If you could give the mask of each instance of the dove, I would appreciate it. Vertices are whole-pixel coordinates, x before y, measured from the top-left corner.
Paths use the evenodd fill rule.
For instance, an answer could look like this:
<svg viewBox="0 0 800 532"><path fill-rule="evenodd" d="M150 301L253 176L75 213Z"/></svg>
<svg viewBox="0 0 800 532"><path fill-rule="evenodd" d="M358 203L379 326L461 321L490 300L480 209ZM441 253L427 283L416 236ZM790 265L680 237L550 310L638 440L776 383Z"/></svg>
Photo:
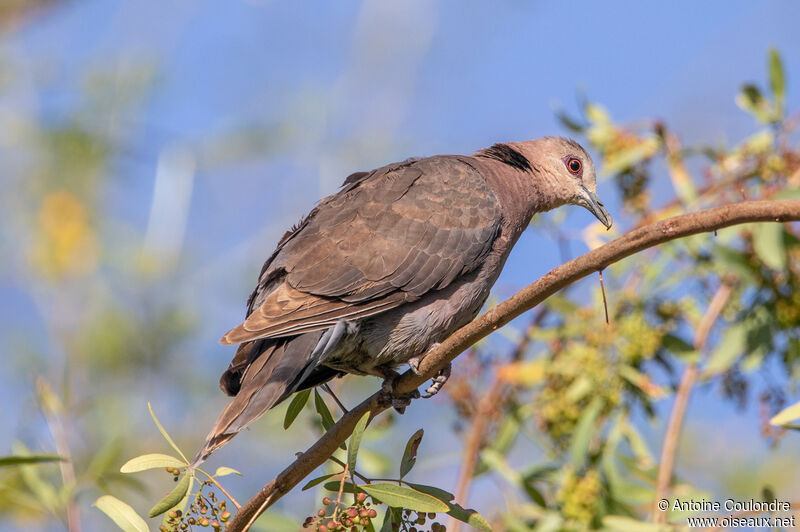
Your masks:
<svg viewBox="0 0 800 532"><path fill-rule="evenodd" d="M339 191L321 200L315 208L282 237L260 271L256 287L247 301L246 319L223 336L221 343L240 346L220 381L221 390L234 398L222 412L194 461L198 464L268 410L297 391L314 387L345 374L380 376L389 395L397 367L407 363L415 372L427 352L478 315L516 242L535 215L568 204L584 207L609 229L613 220L597 196L595 167L589 154L575 141L559 137L546 137L528 141L499 143L469 155L441 155L411 159L348 176ZM426 395L433 395L444 385L450 372L449 365L435 377Z"/></svg>

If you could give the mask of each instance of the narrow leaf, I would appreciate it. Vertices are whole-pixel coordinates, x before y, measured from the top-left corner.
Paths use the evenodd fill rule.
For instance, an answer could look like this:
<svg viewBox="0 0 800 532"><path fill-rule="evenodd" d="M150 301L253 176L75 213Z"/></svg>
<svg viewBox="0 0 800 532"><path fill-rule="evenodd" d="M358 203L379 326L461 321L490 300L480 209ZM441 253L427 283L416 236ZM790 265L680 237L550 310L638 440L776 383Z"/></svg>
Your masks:
<svg viewBox="0 0 800 532"><path fill-rule="evenodd" d="M769 420L772 425L784 426L790 425L790 422L800 419L800 402L788 407Z"/></svg>
<svg viewBox="0 0 800 532"><path fill-rule="evenodd" d="M400 509L394 508L389 507L386 512L383 523L381 527L380 532L394 532L393 524L400 524L401 518Z"/></svg>
<svg viewBox="0 0 800 532"><path fill-rule="evenodd" d="M218 477L226 476L231 474L235 474L242 477L242 473L232 468L223 466L223 467L218 467L213 476Z"/></svg>
<svg viewBox="0 0 800 532"><path fill-rule="evenodd" d="M340 480L333 481L325 482L323 488L328 491L334 492L338 492L342 484ZM342 487L343 493L353 493L356 491L351 483L346 482Z"/></svg>
<svg viewBox="0 0 800 532"><path fill-rule="evenodd" d="M174 467L181 468L188 465L179 459L169 455L154 453L139 456L129 460L120 468L120 472L125 473L132 473L159 468Z"/></svg>
<svg viewBox="0 0 800 532"><path fill-rule="evenodd" d="M400 466L400 477L403 478L413 467L415 465L417 452L424 433L424 429L420 429L414 433L407 442Z"/></svg>
<svg viewBox="0 0 800 532"><path fill-rule="evenodd" d="M149 511L148 516L152 518L163 513L177 505L184 497L189 490L190 482L192 475L187 473L182 476L173 490L160 501Z"/></svg>
<svg viewBox="0 0 800 532"><path fill-rule="evenodd" d="M149 532L149 528L143 518L139 516L131 506L112 496L108 495L103 495L92 504L103 512L114 521L119 528L126 532Z"/></svg>
<svg viewBox="0 0 800 532"><path fill-rule="evenodd" d="M780 56L776 49L771 49L769 56L769 74L770 86L775 97L779 105L783 104L785 93L785 83L784 70Z"/></svg>
<svg viewBox="0 0 800 532"><path fill-rule="evenodd" d="M450 503L450 510L446 513L456 519L484 532L491 532L491 527L488 521L476 511L472 509L466 509L454 503Z"/></svg>
<svg viewBox="0 0 800 532"><path fill-rule="evenodd" d="M570 446L570 455L572 464L577 468L581 467L584 463L587 456L595 425L603 406L602 400L595 397L581 416L576 426Z"/></svg>
<svg viewBox="0 0 800 532"><path fill-rule="evenodd" d="M29 455L13 455L0 457L0 467L31 464L39 463L52 462L67 461L67 458L54 454L33 454Z"/></svg>
<svg viewBox="0 0 800 532"><path fill-rule="evenodd" d="M313 479L304 485L301 491L304 491L313 487L321 483L335 475L340 473L333 473L327 474Z"/></svg>
<svg viewBox="0 0 800 532"><path fill-rule="evenodd" d="M455 499L455 495L440 488L433 486L424 485L413 483L406 483L411 487L416 490L427 494L432 496L438 499L443 502L447 503Z"/></svg>
<svg viewBox="0 0 800 532"><path fill-rule="evenodd" d="M194 476L192 475L189 481L189 485L184 496L178 503L166 510L179 509L183 512L185 511L190 498L192 495L192 490L194 482ZM165 511L162 518L162 525L169 527L168 526L169 514Z"/></svg>
<svg viewBox="0 0 800 532"><path fill-rule="evenodd" d="M357 486L373 497L392 507L401 508L422 512L428 512L441 513L449 511L449 505L430 495L420 492L409 487L386 483L374 483Z"/></svg>
<svg viewBox="0 0 800 532"><path fill-rule="evenodd" d="M351 476L353 471L355 471L356 462L361 440L362 438L368 422L370 418L371 412L367 411L361 418L354 429L349 441L347 459L348 466Z"/></svg>
<svg viewBox="0 0 800 532"><path fill-rule="evenodd" d="M334 425L334 421L331 413L327 405L317 390L315 389L314 393L315 397L315 405L317 413L320 415L323 427L326 431L330 429L330 427Z"/></svg>
<svg viewBox="0 0 800 532"><path fill-rule="evenodd" d="M727 371L745 350L749 324L740 322L732 325L726 329L719 343L712 352L706 366L705 371L709 376Z"/></svg>
<svg viewBox="0 0 800 532"><path fill-rule="evenodd" d="M288 429L305 406L310 396L311 391L310 387L295 394L286 412L283 425L284 429Z"/></svg>
<svg viewBox="0 0 800 532"><path fill-rule="evenodd" d="M762 262L773 270L784 271L787 266L787 256L784 241L784 232L783 225L778 223L760 223L755 226L753 237L753 247L756 254Z"/></svg>
<svg viewBox="0 0 800 532"><path fill-rule="evenodd" d="M150 403L148 401L148 407L150 414L156 425L162 435L166 440L187 464L189 461L172 439L161 424L154 412Z"/></svg>

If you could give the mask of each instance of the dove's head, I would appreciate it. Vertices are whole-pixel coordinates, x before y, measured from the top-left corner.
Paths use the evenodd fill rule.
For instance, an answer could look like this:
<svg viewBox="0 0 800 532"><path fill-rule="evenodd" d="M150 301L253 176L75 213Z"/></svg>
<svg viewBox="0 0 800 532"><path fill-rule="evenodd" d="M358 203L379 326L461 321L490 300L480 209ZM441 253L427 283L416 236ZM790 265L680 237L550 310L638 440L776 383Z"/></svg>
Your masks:
<svg viewBox="0 0 800 532"><path fill-rule="evenodd" d="M597 195L595 167L589 154L575 141L559 137L545 137L538 139L517 143L511 143L531 164L537 183L547 197L546 208L553 208L566 204L578 205L587 209L607 228L611 227L612 219Z"/></svg>

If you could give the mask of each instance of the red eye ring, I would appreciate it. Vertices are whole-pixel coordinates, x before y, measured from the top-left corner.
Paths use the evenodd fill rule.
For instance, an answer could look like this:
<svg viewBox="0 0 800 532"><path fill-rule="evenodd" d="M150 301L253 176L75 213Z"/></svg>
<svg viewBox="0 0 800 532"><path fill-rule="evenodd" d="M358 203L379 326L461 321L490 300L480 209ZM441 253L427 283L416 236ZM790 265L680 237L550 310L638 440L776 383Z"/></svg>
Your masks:
<svg viewBox="0 0 800 532"><path fill-rule="evenodd" d="M568 169L571 173L576 175L580 173L582 169L582 163L578 158L572 157L567 160L566 165Z"/></svg>

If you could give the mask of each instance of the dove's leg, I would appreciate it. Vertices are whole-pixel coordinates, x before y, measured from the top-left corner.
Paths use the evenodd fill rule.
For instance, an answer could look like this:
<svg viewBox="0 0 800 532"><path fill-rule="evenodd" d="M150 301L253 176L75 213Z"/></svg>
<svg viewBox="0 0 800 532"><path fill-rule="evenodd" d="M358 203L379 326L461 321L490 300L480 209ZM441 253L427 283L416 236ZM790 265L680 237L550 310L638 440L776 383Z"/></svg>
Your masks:
<svg viewBox="0 0 800 532"><path fill-rule="evenodd" d="M396 381L400 377L399 373L390 368L377 368L384 380L381 387L381 391L383 398L400 414L404 414L406 406L409 406L412 400L420 397L420 392L417 390L404 394L398 394L395 390Z"/></svg>

